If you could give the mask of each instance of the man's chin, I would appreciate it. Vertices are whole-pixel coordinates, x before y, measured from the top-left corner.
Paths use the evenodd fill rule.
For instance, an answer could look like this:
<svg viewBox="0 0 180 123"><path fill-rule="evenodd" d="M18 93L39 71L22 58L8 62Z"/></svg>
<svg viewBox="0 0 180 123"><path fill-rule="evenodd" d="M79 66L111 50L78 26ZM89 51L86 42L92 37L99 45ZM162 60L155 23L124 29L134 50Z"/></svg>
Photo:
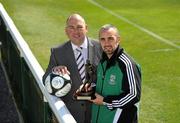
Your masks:
<svg viewBox="0 0 180 123"><path fill-rule="evenodd" d="M108 51L104 52L108 55L112 55L114 53L110 51Z"/></svg>
<svg viewBox="0 0 180 123"><path fill-rule="evenodd" d="M112 50L108 49L105 49L104 51L109 54L110 53L112 53Z"/></svg>
<svg viewBox="0 0 180 123"><path fill-rule="evenodd" d="M83 42L82 39L76 39L78 38L74 39L76 38L70 40L73 41L74 44L81 44Z"/></svg>

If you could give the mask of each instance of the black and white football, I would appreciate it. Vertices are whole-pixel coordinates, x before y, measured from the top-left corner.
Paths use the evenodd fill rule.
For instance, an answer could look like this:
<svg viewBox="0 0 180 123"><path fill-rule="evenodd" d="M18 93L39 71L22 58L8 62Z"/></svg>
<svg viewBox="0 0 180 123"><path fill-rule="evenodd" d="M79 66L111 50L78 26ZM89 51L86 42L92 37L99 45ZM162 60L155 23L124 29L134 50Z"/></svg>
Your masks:
<svg viewBox="0 0 180 123"><path fill-rule="evenodd" d="M52 72L52 73L49 74L45 80L45 86L48 92L52 95L54 95L58 97L62 97L66 95L68 95L66 94L70 91L72 83L72 82L69 75L67 74L62 75L58 74Z"/></svg>

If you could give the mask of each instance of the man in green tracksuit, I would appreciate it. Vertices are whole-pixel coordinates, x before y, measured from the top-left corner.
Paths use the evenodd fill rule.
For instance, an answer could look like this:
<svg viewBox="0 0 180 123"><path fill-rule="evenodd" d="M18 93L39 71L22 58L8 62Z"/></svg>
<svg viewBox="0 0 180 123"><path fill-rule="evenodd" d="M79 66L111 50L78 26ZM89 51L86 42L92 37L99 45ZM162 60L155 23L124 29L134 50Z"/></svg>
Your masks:
<svg viewBox="0 0 180 123"><path fill-rule="evenodd" d="M129 56L125 53L123 49L119 46L120 38L117 28L111 25L107 24L102 27L99 32L99 39L103 52L102 58L98 66L97 73L96 94L96 99L92 100L90 100L94 103L92 109L92 123L137 123L138 121L138 102L140 101L141 89L141 74L139 65Z"/></svg>

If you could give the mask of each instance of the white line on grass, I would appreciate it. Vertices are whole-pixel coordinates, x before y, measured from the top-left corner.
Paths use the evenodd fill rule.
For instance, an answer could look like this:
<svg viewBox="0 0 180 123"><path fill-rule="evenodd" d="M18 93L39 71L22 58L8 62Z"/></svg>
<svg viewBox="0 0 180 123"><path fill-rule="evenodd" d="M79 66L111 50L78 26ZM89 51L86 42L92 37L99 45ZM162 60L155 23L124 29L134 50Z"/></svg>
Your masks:
<svg viewBox="0 0 180 123"><path fill-rule="evenodd" d="M180 43L180 41L176 40L175 40L172 42Z"/></svg>
<svg viewBox="0 0 180 123"><path fill-rule="evenodd" d="M108 13L127 23L137 28L146 33L162 42L174 47L178 49L180 49L180 46L177 45L171 42L171 41L160 36L151 31L150 31L147 29L133 22L122 16L115 13L107 8L92 0L88 0L89 2L102 9Z"/></svg>
<svg viewBox="0 0 180 123"><path fill-rule="evenodd" d="M165 52L174 51L176 49L172 49L168 48L170 49L159 49L149 50L149 52Z"/></svg>

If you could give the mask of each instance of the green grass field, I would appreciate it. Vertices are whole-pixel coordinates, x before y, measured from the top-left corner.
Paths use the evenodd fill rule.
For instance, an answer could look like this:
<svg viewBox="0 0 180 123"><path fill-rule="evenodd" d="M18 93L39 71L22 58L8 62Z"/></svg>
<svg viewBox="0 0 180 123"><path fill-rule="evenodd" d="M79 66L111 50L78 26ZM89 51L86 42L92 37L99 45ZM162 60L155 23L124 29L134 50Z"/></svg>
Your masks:
<svg viewBox="0 0 180 123"><path fill-rule="evenodd" d="M180 54L180 0L94 0L94 2L91 0L0 0L0 1L4 6L22 35L29 45L44 70L46 68L49 60L50 48L60 43L63 43L67 38L64 32L64 28L66 19L71 13L79 13L86 19L89 29L88 35L96 39L98 35L98 29L103 25L107 23L113 24L119 28L121 32L122 45L129 54L135 58L137 62L141 65L143 74L142 91L142 95L140 109L140 123L176 123L180 122ZM123 16L126 19L122 19Z"/></svg>

